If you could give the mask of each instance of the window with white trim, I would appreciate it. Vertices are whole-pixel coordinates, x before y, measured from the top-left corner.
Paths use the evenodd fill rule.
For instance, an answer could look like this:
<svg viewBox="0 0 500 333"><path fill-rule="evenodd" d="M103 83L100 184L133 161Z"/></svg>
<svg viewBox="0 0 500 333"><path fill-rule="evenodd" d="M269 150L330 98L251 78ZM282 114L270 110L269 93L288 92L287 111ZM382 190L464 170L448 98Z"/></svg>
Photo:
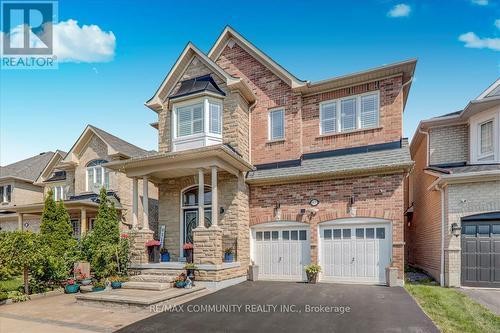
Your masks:
<svg viewBox="0 0 500 333"><path fill-rule="evenodd" d="M64 200L65 200L64 186L60 185L62 186L54 186L52 187L53 197L55 201Z"/></svg>
<svg viewBox="0 0 500 333"><path fill-rule="evenodd" d="M204 103L199 103L197 104L180 107L176 109L177 127L177 137L181 137L195 134L203 132L204 128L203 111Z"/></svg>
<svg viewBox="0 0 500 333"><path fill-rule="evenodd" d="M222 114L221 110L222 108L221 104L209 101L209 132L213 134L221 134L222 132Z"/></svg>
<svg viewBox="0 0 500 333"><path fill-rule="evenodd" d="M377 127L379 123L379 92L377 92L358 95L324 102L320 104L320 135L352 131L358 129L365 129Z"/></svg>
<svg viewBox="0 0 500 333"><path fill-rule="evenodd" d="M109 190L109 170L101 165L108 162L105 160L93 160L87 164L86 173L87 180L86 183L86 191L90 191L93 192L98 193L102 187Z"/></svg>
<svg viewBox="0 0 500 333"><path fill-rule="evenodd" d="M494 152L494 145L493 141L494 137L493 133L494 129L493 124L493 120L489 120L480 124L479 125L479 154L481 158L493 156Z"/></svg>
<svg viewBox="0 0 500 333"><path fill-rule="evenodd" d="M285 113L284 109L278 109L274 110L269 111L269 140L281 140L285 138L285 126L284 119Z"/></svg>
<svg viewBox="0 0 500 333"><path fill-rule="evenodd" d="M11 202L12 190L12 185L2 185L4 186L0 186L0 203L9 203Z"/></svg>

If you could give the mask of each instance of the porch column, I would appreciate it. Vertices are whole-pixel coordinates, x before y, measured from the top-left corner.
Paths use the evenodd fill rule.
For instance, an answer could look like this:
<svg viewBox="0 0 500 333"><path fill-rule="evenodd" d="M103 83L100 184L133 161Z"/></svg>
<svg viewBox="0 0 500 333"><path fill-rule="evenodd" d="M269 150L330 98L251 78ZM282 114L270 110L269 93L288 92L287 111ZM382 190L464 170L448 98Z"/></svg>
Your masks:
<svg viewBox="0 0 500 333"><path fill-rule="evenodd" d="M81 226L81 236L83 236L87 231L87 223L86 210L85 208L81 208L81 216L80 220Z"/></svg>
<svg viewBox="0 0 500 333"><path fill-rule="evenodd" d="M149 207L148 186L148 178L147 176L143 176L143 222L142 229L145 230L149 230Z"/></svg>
<svg viewBox="0 0 500 333"><path fill-rule="evenodd" d="M132 178L133 189L132 198L132 229L136 230L138 227L138 179L134 177L135 178Z"/></svg>
<svg viewBox="0 0 500 333"><path fill-rule="evenodd" d="M18 230L21 231L22 231L24 227L23 224L23 220L24 214L22 213L18 213Z"/></svg>
<svg viewBox="0 0 500 333"><path fill-rule="evenodd" d="M198 222L198 227L200 228L204 228L205 215L204 204L204 173L202 169L198 169Z"/></svg>
<svg viewBox="0 0 500 333"><path fill-rule="evenodd" d="M217 177L217 171L218 171L216 166L212 166L211 169L211 178L212 202L211 219L213 227L218 225L218 209L219 211L218 202L218 198Z"/></svg>

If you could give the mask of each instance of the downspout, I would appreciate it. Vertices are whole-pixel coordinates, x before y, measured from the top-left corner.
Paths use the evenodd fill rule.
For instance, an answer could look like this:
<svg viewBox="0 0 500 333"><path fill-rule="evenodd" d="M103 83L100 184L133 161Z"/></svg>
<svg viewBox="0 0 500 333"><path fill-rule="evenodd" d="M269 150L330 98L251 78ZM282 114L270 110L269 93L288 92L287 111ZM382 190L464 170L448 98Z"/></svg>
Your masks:
<svg viewBox="0 0 500 333"><path fill-rule="evenodd" d="M430 141L429 133L421 130L422 129L418 128L418 132L426 136L426 167L430 166L429 165L430 159L430 149L429 149L430 144L429 140Z"/></svg>
<svg viewBox="0 0 500 333"><path fill-rule="evenodd" d="M441 200L441 249L440 258L441 256L440 265L440 287L444 287L444 276L445 263L444 265L445 256L444 252L445 248L445 232L446 228L445 226L446 222L445 205L445 192L443 187L441 186L436 187L439 189L441 196L440 194Z"/></svg>

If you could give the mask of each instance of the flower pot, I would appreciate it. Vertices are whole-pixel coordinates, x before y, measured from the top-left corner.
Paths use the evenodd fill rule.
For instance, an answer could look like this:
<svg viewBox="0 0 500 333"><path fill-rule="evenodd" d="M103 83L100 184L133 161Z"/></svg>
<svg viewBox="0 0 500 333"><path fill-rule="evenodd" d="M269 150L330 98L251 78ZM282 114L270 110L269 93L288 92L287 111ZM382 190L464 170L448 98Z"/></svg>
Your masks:
<svg viewBox="0 0 500 333"><path fill-rule="evenodd" d="M233 262L234 255L231 252L230 254L226 253L224 255L224 262Z"/></svg>
<svg viewBox="0 0 500 333"><path fill-rule="evenodd" d="M84 279L79 281L81 285L86 286L91 284L92 282L93 281L89 278L90 279Z"/></svg>
<svg viewBox="0 0 500 333"><path fill-rule="evenodd" d="M318 277L318 273L310 273L306 272L308 283L315 284L316 284Z"/></svg>
<svg viewBox="0 0 500 333"><path fill-rule="evenodd" d="M122 282L116 281L112 282L111 281L111 285L112 289L118 289L122 287Z"/></svg>
<svg viewBox="0 0 500 333"><path fill-rule="evenodd" d="M66 285L64 288L66 293L69 294L77 293L79 290L79 286L78 284L74 284L72 285Z"/></svg>
<svg viewBox="0 0 500 333"><path fill-rule="evenodd" d="M93 287L92 290L93 292L97 292L104 291L105 289L105 287Z"/></svg>
<svg viewBox="0 0 500 333"><path fill-rule="evenodd" d="M186 284L187 283L183 281L179 281L175 283L175 287L178 288L184 288Z"/></svg>
<svg viewBox="0 0 500 333"><path fill-rule="evenodd" d="M161 253L161 262L169 262L170 260L170 254L168 253Z"/></svg>

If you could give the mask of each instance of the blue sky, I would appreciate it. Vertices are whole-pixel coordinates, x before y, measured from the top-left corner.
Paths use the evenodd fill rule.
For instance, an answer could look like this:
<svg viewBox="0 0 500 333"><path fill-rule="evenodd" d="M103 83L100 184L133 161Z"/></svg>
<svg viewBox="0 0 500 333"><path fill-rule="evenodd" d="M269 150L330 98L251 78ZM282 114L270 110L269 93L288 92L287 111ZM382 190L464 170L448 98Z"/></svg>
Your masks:
<svg viewBox="0 0 500 333"><path fill-rule="evenodd" d="M411 138L419 120L461 109L500 75L500 14L500 3L490 0L416 1L279 1L273 0L245 2L227 1L75 1L59 0L60 39L66 49L60 48L62 62L57 70L0 70L0 164L4 165L41 152L56 149L69 150L87 123L92 124L146 149L157 149L157 132L147 124L156 120L156 114L142 105L153 94L188 41L207 52L227 23L300 79L316 81L411 58L418 58L417 70L404 115L404 134Z"/></svg>

